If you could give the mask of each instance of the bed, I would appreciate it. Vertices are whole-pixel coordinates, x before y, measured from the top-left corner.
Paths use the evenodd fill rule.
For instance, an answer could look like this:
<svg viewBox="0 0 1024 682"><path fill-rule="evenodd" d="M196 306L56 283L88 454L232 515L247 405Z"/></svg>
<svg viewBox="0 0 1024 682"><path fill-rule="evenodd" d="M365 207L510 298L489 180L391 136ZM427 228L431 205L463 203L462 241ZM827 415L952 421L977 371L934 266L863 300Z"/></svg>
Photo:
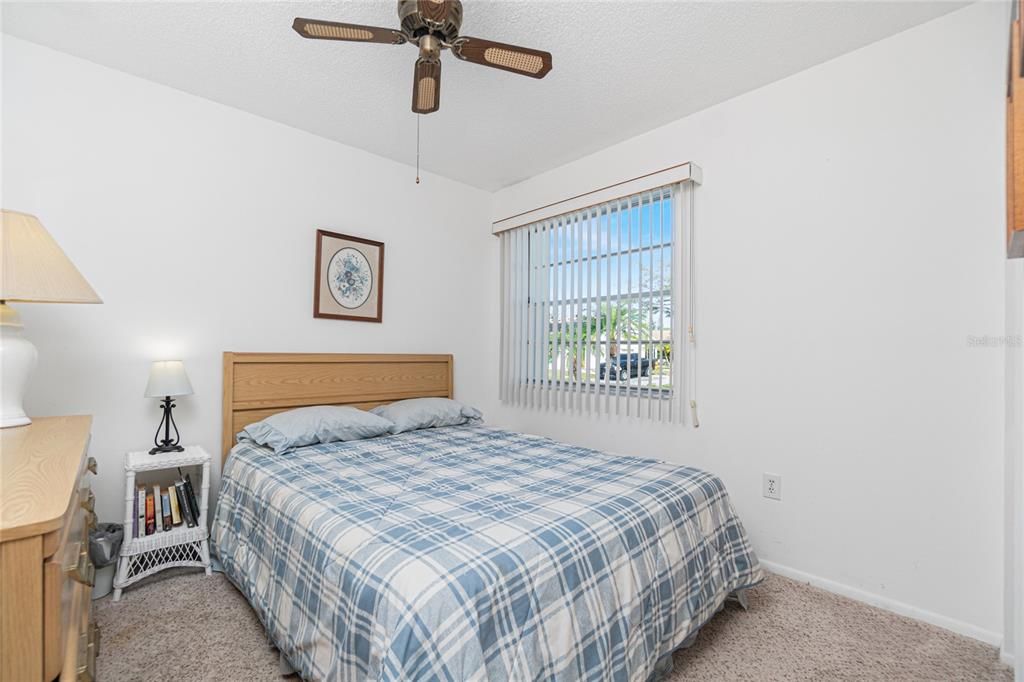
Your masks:
<svg viewBox="0 0 1024 682"><path fill-rule="evenodd" d="M279 455L249 442L227 447L213 529L213 543L225 573L252 605L275 645L304 678L339 680L647 680L670 669L672 652L687 643L728 598L761 581L761 570L721 480L705 471L638 457L621 457L481 424L467 424L342 443L317 444ZM301 405L344 404L368 407L408 397L452 397L451 356L393 356L225 354L225 426L232 434L256 418Z"/></svg>

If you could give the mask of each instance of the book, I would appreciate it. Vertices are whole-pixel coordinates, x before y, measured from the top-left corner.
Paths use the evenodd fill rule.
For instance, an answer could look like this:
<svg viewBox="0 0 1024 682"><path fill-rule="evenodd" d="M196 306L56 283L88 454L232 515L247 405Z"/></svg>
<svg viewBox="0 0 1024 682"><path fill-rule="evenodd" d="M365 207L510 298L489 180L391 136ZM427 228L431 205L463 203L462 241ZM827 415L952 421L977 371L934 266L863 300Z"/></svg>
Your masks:
<svg viewBox="0 0 1024 682"><path fill-rule="evenodd" d="M177 526L181 525L183 520L180 513L176 489L175 485L172 484L168 486L168 494L169 498L172 523L173 526Z"/></svg>
<svg viewBox="0 0 1024 682"><path fill-rule="evenodd" d="M135 538L139 537L139 517L138 512L139 508L138 501L138 494L133 494L132 504L133 506L132 520L131 537Z"/></svg>
<svg viewBox="0 0 1024 682"><path fill-rule="evenodd" d="M144 491L146 496L145 507L145 531L146 535L151 535L155 533L155 506L152 491Z"/></svg>
<svg viewBox="0 0 1024 682"><path fill-rule="evenodd" d="M163 530L168 531L172 530L173 526L169 495L169 491L165 488L161 493L162 522Z"/></svg>
<svg viewBox="0 0 1024 682"><path fill-rule="evenodd" d="M136 506L137 520L136 518L137 532L136 537L143 537L147 534L146 527L146 490L144 485L138 485L136 493Z"/></svg>
<svg viewBox="0 0 1024 682"><path fill-rule="evenodd" d="M186 493L186 497L187 501L190 506L194 518L197 524L200 522L201 516L200 510L190 478L189 474L185 473L184 476L184 485Z"/></svg>
<svg viewBox="0 0 1024 682"><path fill-rule="evenodd" d="M162 508L162 503L161 490L159 485L153 485L153 493L155 509L155 532L162 532L163 528L162 517L163 519Z"/></svg>
<svg viewBox="0 0 1024 682"><path fill-rule="evenodd" d="M182 514L188 527L195 527L196 523L191 511L190 505L187 504L184 489L184 481L180 479L175 482L175 488L179 501L179 507Z"/></svg>

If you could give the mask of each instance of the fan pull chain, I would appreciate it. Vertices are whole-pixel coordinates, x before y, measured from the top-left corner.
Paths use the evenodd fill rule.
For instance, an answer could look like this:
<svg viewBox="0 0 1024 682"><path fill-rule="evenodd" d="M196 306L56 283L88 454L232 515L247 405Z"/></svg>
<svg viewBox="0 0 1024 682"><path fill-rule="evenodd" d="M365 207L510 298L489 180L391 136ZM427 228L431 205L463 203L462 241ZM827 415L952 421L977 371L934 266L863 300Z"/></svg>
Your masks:
<svg viewBox="0 0 1024 682"><path fill-rule="evenodd" d="M417 126L417 136L416 159L416 184L420 184L420 176L419 172L420 162L420 121L421 115L417 114L416 116Z"/></svg>

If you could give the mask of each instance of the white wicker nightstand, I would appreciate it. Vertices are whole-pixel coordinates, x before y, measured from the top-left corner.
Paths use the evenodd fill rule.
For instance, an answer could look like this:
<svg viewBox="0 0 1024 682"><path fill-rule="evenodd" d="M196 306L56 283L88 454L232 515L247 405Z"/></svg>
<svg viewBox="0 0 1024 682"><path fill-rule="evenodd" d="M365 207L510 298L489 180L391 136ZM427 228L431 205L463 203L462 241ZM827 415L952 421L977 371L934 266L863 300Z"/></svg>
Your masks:
<svg viewBox="0 0 1024 682"><path fill-rule="evenodd" d="M114 601L118 601L124 588L165 568L180 567L203 567L207 575L211 575L208 540L207 516L210 464L210 455L200 446L189 446L182 452L151 455L146 451L130 452L125 455L126 485L124 538L114 581ZM190 476L194 487L198 486L200 518L196 526L191 528L182 525L171 530L137 538L132 537L136 491L136 473L170 469L174 470L180 467L201 467L201 482Z"/></svg>

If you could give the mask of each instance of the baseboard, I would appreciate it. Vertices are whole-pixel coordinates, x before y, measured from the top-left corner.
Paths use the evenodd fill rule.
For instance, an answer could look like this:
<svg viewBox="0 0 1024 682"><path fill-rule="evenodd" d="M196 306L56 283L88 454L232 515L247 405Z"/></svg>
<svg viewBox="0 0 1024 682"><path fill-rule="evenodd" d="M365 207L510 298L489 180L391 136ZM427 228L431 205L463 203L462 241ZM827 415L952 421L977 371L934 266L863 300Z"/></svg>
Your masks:
<svg viewBox="0 0 1024 682"><path fill-rule="evenodd" d="M1003 649L1000 649L999 658L1001 662L1013 668L1014 667L1014 655L1008 652Z"/></svg>
<svg viewBox="0 0 1024 682"><path fill-rule="evenodd" d="M998 648L1002 643L1002 636L998 633L980 628L965 622L922 609L885 597L769 561L761 560L761 564L766 570L825 590L846 597L904 616L925 622L980 641Z"/></svg>

